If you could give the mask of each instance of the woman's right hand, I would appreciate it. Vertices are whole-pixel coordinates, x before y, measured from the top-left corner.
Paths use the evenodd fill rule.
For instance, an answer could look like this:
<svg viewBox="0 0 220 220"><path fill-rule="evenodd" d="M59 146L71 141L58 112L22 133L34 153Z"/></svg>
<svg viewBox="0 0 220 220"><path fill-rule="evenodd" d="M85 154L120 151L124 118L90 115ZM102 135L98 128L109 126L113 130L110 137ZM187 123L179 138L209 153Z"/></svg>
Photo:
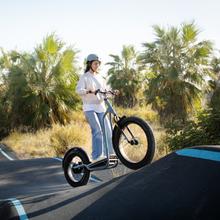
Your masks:
<svg viewBox="0 0 220 220"><path fill-rule="evenodd" d="M85 92L87 93L85 94L95 94L95 91L89 90Z"/></svg>

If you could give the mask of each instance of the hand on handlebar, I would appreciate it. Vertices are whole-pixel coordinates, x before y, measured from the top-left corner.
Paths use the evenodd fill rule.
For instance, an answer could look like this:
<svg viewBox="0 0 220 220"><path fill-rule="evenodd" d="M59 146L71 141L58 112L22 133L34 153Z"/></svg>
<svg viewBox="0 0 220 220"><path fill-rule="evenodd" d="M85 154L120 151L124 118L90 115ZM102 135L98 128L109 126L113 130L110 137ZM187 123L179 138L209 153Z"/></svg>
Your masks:
<svg viewBox="0 0 220 220"><path fill-rule="evenodd" d="M95 90L94 94L97 95L98 92L101 92L100 89L96 89L98 90Z"/></svg>
<svg viewBox="0 0 220 220"><path fill-rule="evenodd" d="M96 96L98 92L99 93L106 95L108 94L115 95L116 96L120 94L119 90L106 91L102 91L99 89L97 89L94 93Z"/></svg>
<svg viewBox="0 0 220 220"><path fill-rule="evenodd" d="M89 90L85 92L87 93L85 94L95 94L96 91Z"/></svg>

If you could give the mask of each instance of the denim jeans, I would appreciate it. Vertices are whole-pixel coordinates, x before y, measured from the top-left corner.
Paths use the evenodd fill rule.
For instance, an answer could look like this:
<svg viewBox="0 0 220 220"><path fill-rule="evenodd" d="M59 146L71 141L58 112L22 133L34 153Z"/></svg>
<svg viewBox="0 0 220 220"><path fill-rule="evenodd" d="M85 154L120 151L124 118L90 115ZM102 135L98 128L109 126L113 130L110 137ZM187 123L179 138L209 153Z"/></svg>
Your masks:
<svg viewBox="0 0 220 220"><path fill-rule="evenodd" d="M102 113L98 113L94 111L85 111L84 113L89 124L91 129L92 135L92 159L94 160L98 158L98 157L102 155L106 155L104 144L104 138L105 138L103 134L104 134L102 126L102 122L104 114L104 112ZM105 130L107 135L107 139L109 152L110 154L114 154L114 152L112 144L112 131L110 123L108 118L106 116L105 119Z"/></svg>

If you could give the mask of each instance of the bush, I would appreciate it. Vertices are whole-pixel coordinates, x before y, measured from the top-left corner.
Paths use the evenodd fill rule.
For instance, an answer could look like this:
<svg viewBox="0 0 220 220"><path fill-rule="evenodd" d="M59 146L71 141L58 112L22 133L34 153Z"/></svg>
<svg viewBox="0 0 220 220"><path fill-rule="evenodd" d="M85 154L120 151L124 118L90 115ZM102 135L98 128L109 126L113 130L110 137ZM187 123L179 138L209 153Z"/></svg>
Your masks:
<svg viewBox="0 0 220 220"><path fill-rule="evenodd" d="M63 156L67 150L74 146L78 146L83 147L89 154L91 151L91 137L89 127L87 124L80 122L76 123L72 123L68 125L64 126L58 125L54 125L51 131L50 138L51 147L54 149L56 156Z"/></svg>
<svg viewBox="0 0 220 220"><path fill-rule="evenodd" d="M217 110L210 109L206 110L202 111L204 112L199 113L195 121L190 121L182 128L178 126L172 125L172 127L170 126L167 130L168 135L166 140L170 149L171 150L175 150L183 148L188 147L199 145L219 145L220 143L220 110Z"/></svg>

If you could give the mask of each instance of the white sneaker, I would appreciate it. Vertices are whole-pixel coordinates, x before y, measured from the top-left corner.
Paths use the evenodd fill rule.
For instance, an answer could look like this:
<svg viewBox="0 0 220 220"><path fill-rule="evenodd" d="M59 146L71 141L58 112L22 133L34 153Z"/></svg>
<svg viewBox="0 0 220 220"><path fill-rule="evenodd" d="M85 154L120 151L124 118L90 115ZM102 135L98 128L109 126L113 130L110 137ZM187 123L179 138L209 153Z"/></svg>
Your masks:
<svg viewBox="0 0 220 220"><path fill-rule="evenodd" d="M92 163L94 163L102 160L107 159L107 157L103 155L99 156L98 158L94 159L92 159Z"/></svg>
<svg viewBox="0 0 220 220"><path fill-rule="evenodd" d="M118 158L116 154L114 153L113 153L109 155L109 158L112 159L117 159Z"/></svg>

